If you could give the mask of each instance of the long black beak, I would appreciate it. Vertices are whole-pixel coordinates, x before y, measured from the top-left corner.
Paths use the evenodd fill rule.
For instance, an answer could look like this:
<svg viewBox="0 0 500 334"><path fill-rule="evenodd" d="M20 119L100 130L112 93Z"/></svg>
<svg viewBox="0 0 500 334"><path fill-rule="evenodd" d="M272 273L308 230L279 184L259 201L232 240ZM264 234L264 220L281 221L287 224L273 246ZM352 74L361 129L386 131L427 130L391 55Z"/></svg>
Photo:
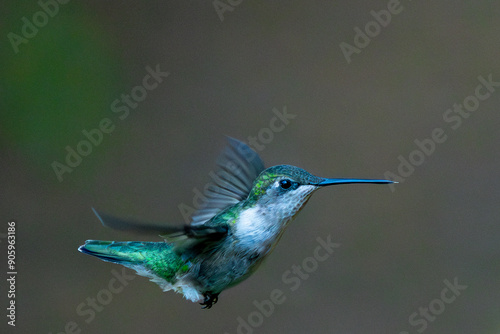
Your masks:
<svg viewBox="0 0 500 334"><path fill-rule="evenodd" d="M330 178L325 178L320 182L315 185L320 186L325 186L341 184L363 183L381 184L385 184L398 183L398 182L388 180L376 179L362 179L340 178L336 178L328 179Z"/></svg>

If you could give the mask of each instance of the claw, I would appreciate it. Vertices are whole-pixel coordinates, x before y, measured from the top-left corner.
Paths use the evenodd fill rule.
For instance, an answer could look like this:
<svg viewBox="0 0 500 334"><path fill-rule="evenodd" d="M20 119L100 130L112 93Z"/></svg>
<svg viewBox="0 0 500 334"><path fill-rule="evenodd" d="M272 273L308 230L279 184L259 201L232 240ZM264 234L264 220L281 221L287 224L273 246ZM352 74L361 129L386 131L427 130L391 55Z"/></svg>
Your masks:
<svg viewBox="0 0 500 334"><path fill-rule="evenodd" d="M211 293L212 292L208 292L204 294L204 302L199 304L203 306L202 309L209 309L218 301L218 297L219 293L215 294Z"/></svg>

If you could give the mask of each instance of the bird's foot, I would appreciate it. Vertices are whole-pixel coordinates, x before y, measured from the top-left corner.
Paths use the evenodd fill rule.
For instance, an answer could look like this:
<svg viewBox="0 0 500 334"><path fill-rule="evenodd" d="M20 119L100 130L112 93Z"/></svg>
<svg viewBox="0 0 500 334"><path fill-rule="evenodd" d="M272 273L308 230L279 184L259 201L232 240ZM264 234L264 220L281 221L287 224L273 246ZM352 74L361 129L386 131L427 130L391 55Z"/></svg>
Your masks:
<svg viewBox="0 0 500 334"><path fill-rule="evenodd" d="M202 308L205 309L209 309L218 301L218 297L219 293L215 294L211 293L212 292L208 292L204 294L204 302L199 304L203 306Z"/></svg>

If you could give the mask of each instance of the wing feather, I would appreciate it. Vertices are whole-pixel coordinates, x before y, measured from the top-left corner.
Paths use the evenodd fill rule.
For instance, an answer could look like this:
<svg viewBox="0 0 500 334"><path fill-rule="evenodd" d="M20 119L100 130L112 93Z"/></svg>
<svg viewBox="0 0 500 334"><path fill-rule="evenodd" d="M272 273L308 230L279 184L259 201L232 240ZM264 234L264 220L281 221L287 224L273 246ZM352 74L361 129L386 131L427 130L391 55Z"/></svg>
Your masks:
<svg viewBox="0 0 500 334"><path fill-rule="evenodd" d="M239 202L247 197L251 190L253 182L264 169L264 165L259 155L246 144L228 136L228 145L217 160L217 170L215 174L214 183L208 189L205 202L201 206L199 210L195 212L191 218L191 225L197 225L206 223L211 218L224 209Z"/></svg>

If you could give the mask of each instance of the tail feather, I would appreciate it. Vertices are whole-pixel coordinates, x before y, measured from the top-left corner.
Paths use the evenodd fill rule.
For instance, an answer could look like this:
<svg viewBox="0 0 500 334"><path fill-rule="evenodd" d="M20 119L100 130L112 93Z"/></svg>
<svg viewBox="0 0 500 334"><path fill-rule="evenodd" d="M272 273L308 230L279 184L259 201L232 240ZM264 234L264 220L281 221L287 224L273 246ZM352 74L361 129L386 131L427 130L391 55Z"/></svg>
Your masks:
<svg viewBox="0 0 500 334"><path fill-rule="evenodd" d="M164 291L173 290L184 295L184 297L194 302L200 302L204 300L204 296L198 287L193 286L191 281L185 278L192 265L189 260L185 260L175 252L171 244L164 242L122 242L91 240L87 240L84 245L77 248L80 252L94 256L102 260L119 264L135 270L137 274L148 278L153 282L159 285Z"/></svg>
<svg viewBox="0 0 500 334"><path fill-rule="evenodd" d="M97 240L87 240L84 245L79 247L80 252L94 256L102 260L119 264L130 268L136 270L139 275L145 276L150 278L164 288L177 281L178 277L187 272L190 267L189 263L185 261L173 251L173 245L163 242L138 242L134 241L130 242L101 241Z"/></svg>
<svg viewBox="0 0 500 334"><path fill-rule="evenodd" d="M138 264L144 262L146 259L143 253L147 249L148 243L138 242L119 242L109 241L87 240L85 244L79 247L79 251L99 258L105 261L126 265Z"/></svg>

